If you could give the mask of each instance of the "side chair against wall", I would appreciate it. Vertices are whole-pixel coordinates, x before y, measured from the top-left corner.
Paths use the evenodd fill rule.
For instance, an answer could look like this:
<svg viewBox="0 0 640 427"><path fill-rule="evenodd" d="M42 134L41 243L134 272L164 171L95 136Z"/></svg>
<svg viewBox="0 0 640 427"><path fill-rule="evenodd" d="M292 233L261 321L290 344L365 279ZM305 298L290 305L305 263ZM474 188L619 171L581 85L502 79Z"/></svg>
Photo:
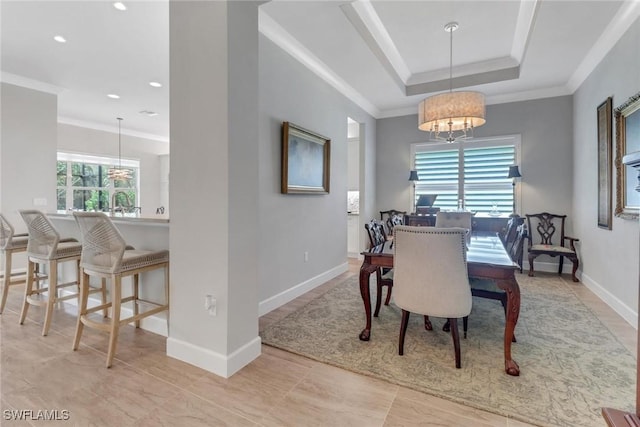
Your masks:
<svg viewBox="0 0 640 427"><path fill-rule="evenodd" d="M383 286L387 286L387 296L384 304L389 306L393 284L393 269L384 269L378 268L376 271L376 279L377 291L376 304L374 313L374 317L378 316L381 305L382 291ZM373 219L369 223L365 224L365 228L368 234L370 243L370 248L372 248L382 244L388 240L382 223Z"/></svg>
<svg viewBox="0 0 640 427"><path fill-rule="evenodd" d="M410 313L418 313L424 315L447 318L450 323L454 348L456 369L461 367L460 344L457 319L469 316L472 306L472 298L466 263L466 230L459 228L442 228L398 226L394 238L394 270L394 302L403 311L399 339L399 356L404 354L404 341Z"/></svg>
<svg viewBox="0 0 640 427"><path fill-rule="evenodd" d="M534 276L534 259L540 255L548 255L552 257L559 256L559 267L558 274L562 274L564 256L573 262L572 277L573 282L580 282L575 274L579 266L579 262L576 251L575 244L579 239L565 235L565 221L567 216L544 212L536 214L526 214L528 227L528 258L530 267L529 272L529 276Z"/></svg>
<svg viewBox="0 0 640 427"><path fill-rule="evenodd" d="M126 244L124 239L116 227L105 214L98 212L74 212L74 216L80 228L82 240L82 254L80 262L81 272L81 282L79 311L73 347L73 351L78 349L84 325L110 333L106 365L107 369L111 366L116 350L119 327L133 322L138 328L141 319L169 309L169 250L152 251L146 250L136 250ZM139 274L161 268L164 272L164 304L141 299L139 291ZM111 302L90 308L87 307L90 276L95 276L104 279L110 279L111 287L110 297ZM111 307L111 318L108 324L91 319L91 313ZM122 277L133 277L133 295L122 297ZM133 316L121 318L122 303L133 302ZM152 307L140 313L139 304L144 304Z"/></svg>
<svg viewBox="0 0 640 427"><path fill-rule="evenodd" d="M37 210L21 210L20 213L28 228L28 239L27 250L28 264L26 280L25 294L20 319L20 324L24 323L30 305L46 306L45 317L42 332L43 337L48 335L55 303L79 297L79 264L82 245L75 239L69 238L61 239L59 234L48 218L41 212ZM58 265L65 262L73 262L76 266L77 275L75 280L63 283L58 283ZM48 287L33 287L36 280L36 266L41 263L48 267ZM63 296L59 296L59 291L69 287L74 287L72 293ZM106 288L102 287L91 291L101 293L103 302L106 300Z"/></svg>
<svg viewBox="0 0 640 427"><path fill-rule="evenodd" d="M3 312L7 300L9 287L15 285L25 283L26 279L26 273L14 273L12 270L12 262L13 254L27 251L28 235L27 233L16 234L13 227L1 213L0 216L0 253L3 258L3 273L0 277L2 281L2 293L0 305L0 313ZM14 276L18 276L14 280Z"/></svg>

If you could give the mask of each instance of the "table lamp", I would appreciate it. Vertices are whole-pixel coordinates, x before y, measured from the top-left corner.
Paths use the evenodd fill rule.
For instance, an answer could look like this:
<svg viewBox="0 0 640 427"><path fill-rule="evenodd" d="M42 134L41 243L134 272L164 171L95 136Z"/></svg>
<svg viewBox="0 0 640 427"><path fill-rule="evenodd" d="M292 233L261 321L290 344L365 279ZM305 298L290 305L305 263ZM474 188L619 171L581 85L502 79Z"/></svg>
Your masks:
<svg viewBox="0 0 640 427"><path fill-rule="evenodd" d="M520 178L522 177L519 171L519 169L518 165L512 165L514 166L509 166L508 178L512 178L512 185L513 203L513 207L512 214L509 216L516 216L516 199L515 192L516 178Z"/></svg>
<svg viewBox="0 0 640 427"><path fill-rule="evenodd" d="M411 170L410 173L408 181L414 182L413 183L412 205L412 211L410 212L415 212L415 200L416 196L415 189L415 182L420 180L417 171L418 170Z"/></svg>

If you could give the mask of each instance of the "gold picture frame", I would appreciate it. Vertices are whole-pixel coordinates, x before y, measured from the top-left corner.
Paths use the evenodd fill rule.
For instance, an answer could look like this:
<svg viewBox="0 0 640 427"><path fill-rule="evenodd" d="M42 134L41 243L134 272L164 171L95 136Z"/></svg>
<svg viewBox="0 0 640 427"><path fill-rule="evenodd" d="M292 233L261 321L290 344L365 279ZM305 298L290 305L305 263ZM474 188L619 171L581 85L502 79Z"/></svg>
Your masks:
<svg viewBox="0 0 640 427"><path fill-rule="evenodd" d="M281 190L282 194L329 194L330 188L330 139L289 122L283 122L282 131L282 157Z"/></svg>
<svg viewBox="0 0 640 427"><path fill-rule="evenodd" d="M598 227L609 230L612 228L612 160L612 97L609 97L597 107L597 133L598 165Z"/></svg>
<svg viewBox="0 0 640 427"><path fill-rule="evenodd" d="M616 205L614 213L616 217L626 219L637 220L640 214L640 197L634 188L638 184L637 180L630 178L635 176L633 168L623 165L623 157L631 152L640 151L640 93L637 93L620 106L616 108L614 114L616 126L616 157L615 161L616 173Z"/></svg>

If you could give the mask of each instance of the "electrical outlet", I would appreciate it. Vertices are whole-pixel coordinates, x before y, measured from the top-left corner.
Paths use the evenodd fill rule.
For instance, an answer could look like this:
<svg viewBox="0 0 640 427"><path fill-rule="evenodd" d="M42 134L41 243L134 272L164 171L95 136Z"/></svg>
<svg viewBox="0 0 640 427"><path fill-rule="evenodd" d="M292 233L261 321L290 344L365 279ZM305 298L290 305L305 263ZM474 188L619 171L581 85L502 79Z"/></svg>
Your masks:
<svg viewBox="0 0 640 427"><path fill-rule="evenodd" d="M206 295L205 298L205 308L210 316L216 316L217 314L217 302L216 298L213 297L213 295Z"/></svg>
<svg viewBox="0 0 640 427"><path fill-rule="evenodd" d="M308 262L309 258L309 254L308 251L305 251L304 254L304 262Z"/></svg>

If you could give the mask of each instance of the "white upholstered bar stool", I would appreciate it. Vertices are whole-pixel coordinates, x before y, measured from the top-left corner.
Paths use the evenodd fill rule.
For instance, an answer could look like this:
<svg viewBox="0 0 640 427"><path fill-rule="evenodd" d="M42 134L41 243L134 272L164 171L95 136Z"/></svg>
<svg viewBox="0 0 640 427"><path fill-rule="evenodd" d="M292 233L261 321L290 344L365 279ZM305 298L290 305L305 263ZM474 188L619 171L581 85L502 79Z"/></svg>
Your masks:
<svg viewBox="0 0 640 427"><path fill-rule="evenodd" d="M26 282L26 273L14 273L12 270L12 262L13 254L27 251L28 233L15 234L13 227L1 213L0 215L0 252L3 258L3 273L0 277L2 281L2 294L0 304L0 313L3 312L7 300L9 287L13 285L21 284Z"/></svg>
<svg viewBox="0 0 640 427"><path fill-rule="evenodd" d="M55 303L78 297L79 283L79 263L82 246L76 239L61 239L59 234L48 218L41 212L37 210L21 210L20 213L28 228L29 234L27 248L28 266L24 300L19 324L24 324L30 305L42 306L46 307L45 317L42 332L43 337L48 335ZM65 262L74 262L76 269L76 280L58 284L58 265ZM41 263L47 265L48 283L46 287L33 288L36 266ZM75 288L71 294L60 296L58 291L70 287ZM100 289L91 290L94 292L101 292L103 302L106 297L106 290L104 286Z"/></svg>
<svg viewBox="0 0 640 427"><path fill-rule="evenodd" d="M81 272L81 292L79 313L73 347L74 351L78 349L84 325L110 333L106 364L107 368L111 366L115 354L120 326L133 322L138 328L140 319L167 310L169 306L169 250L151 251L133 249L127 245L123 237L115 226L105 214L98 212L74 212L74 216L80 228L82 241ZM139 274L156 269L164 269L164 281L165 303L157 303L139 298ZM90 275L111 280L110 303L87 309L87 291ZM107 323L90 318L90 314L105 307L111 307L111 320ZM122 297L122 277L133 276L133 295ZM133 315L124 319L120 317L122 303L133 302ZM142 304L154 307L141 312L138 307Z"/></svg>

